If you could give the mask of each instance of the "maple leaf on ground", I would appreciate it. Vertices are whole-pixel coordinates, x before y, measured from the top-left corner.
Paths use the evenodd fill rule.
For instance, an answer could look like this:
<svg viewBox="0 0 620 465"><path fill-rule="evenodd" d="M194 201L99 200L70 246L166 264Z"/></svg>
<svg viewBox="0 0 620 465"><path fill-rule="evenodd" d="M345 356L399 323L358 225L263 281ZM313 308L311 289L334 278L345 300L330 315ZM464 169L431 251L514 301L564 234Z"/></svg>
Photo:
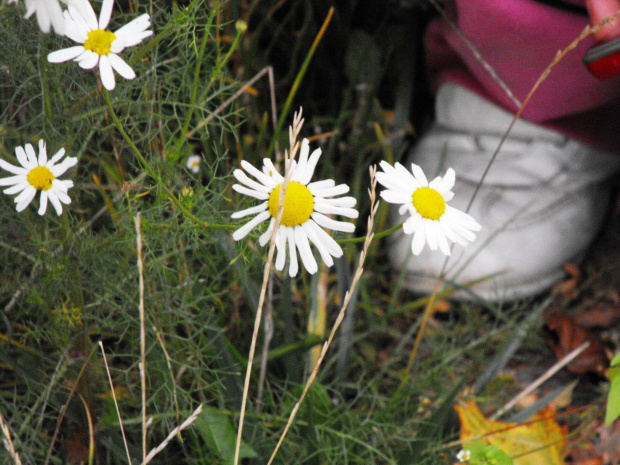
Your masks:
<svg viewBox="0 0 620 465"><path fill-rule="evenodd" d="M496 445L504 452L513 459L515 465L564 465L562 451L566 445L566 439L567 429L558 425L554 406L548 406L542 409L524 424L508 423L486 419L474 401L469 400L463 405L455 405L461 424L461 432L460 437L463 448L467 449L467 445L471 440L481 441L488 445Z"/></svg>

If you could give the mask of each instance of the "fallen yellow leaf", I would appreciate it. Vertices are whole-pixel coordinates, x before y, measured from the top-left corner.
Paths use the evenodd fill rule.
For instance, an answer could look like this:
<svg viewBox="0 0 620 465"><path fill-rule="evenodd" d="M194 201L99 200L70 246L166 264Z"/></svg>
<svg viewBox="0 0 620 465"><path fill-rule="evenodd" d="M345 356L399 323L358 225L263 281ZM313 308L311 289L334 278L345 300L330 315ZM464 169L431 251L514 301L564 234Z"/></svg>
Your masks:
<svg viewBox="0 0 620 465"><path fill-rule="evenodd" d="M467 448L467 443L474 438L489 445L496 445L514 460L514 465L564 465L562 450L566 444L566 427L560 427L556 421L555 407L551 406L545 407L524 424L507 423L486 419L474 401L468 401L464 406L454 405L461 422L461 432L460 436L463 448Z"/></svg>

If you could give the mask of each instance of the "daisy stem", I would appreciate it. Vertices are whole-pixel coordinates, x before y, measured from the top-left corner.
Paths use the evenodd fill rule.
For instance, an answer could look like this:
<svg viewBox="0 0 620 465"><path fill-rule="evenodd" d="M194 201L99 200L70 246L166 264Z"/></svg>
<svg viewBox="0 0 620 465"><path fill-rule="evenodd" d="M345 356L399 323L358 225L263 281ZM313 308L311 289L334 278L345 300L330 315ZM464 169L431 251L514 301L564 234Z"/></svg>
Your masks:
<svg viewBox="0 0 620 465"><path fill-rule="evenodd" d="M213 21L219 10L219 0L216 0L215 4L212 8L206 23L204 27L204 31L199 50L197 51L196 64L190 94L190 98L187 115L181 131L181 139L177 145L175 152L171 157L171 161L176 162L180 155L181 148L187 139L186 134L192 119L196 100L198 86L200 82L200 72L207 43L210 36L210 32ZM207 87L208 88L219 74L220 68L215 70Z"/></svg>
<svg viewBox="0 0 620 465"><path fill-rule="evenodd" d="M224 224L210 224L190 212L163 181L161 177L156 171L151 168L143 155L133 142L125 130L122 123L114 111L108 89L104 89L104 94L106 102L110 115L120 134L127 143L138 159L144 170L164 191L168 197L177 207L182 213L184 217L190 220L199 226L208 230L229 229L235 229L236 225Z"/></svg>
<svg viewBox="0 0 620 465"><path fill-rule="evenodd" d="M374 234L374 238L377 239L387 236L401 229L402 229L403 223L400 224L379 233ZM335 241L340 244L359 243L363 242L367 239L364 235L363 237L352 238L348 239L341 239Z"/></svg>

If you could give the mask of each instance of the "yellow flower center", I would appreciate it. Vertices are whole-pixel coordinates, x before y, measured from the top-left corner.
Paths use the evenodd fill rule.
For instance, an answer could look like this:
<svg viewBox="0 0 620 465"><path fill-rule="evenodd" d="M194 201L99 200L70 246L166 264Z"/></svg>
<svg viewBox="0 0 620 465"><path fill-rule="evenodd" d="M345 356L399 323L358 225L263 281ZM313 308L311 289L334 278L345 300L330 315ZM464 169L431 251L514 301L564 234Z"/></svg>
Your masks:
<svg viewBox="0 0 620 465"><path fill-rule="evenodd" d="M314 197L308 188L299 182L291 181L287 187L285 195L281 224L288 227L298 226L306 222L310 217L314 210ZM269 213L275 218L278 212L280 192L281 184L272 190L269 196L268 203Z"/></svg>
<svg viewBox="0 0 620 465"><path fill-rule="evenodd" d="M103 55L107 55L110 53L111 45L116 38L115 33L101 29L96 30L90 31L87 35L88 39L84 42L83 47L87 50L92 51L101 56Z"/></svg>
<svg viewBox="0 0 620 465"><path fill-rule="evenodd" d="M28 181L35 189L47 191L52 187L52 181L56 178L47 167L43 166L37 166L30 171L27 176Z"/></svg>
<svg viewBox="0 0 620 465"><path fill-rule="evenodd" d="M419 214L424 218L432 220L438 220L443 214L446 208L446 204L442 195L434 189L429 187L420 187L413 192L412 199L413 205Z"/></svg>

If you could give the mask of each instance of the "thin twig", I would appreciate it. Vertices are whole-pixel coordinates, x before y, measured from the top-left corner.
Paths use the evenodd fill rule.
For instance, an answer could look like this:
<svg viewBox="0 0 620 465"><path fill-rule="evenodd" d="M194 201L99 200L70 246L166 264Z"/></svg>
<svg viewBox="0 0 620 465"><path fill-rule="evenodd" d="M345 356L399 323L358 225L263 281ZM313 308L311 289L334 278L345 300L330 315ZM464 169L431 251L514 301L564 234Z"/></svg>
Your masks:
<svg viewBox="0 0 620 465"><path fill-rule="evenodd" d="M275 250L276 237L281 221L284 209L284 200L286 191L292 172L291 168L293 160L299 147L297 140L300 131L304 121L302 117L302 110L300 109L299 113L295 113L293 123L289 130L290 150L285 153L285 174L279 195L278 212L275 219L270 241L270 245L263 275L263 281L256 314L244 384L243 394L235 450L234 465L238 465L240 452L241 442L252 368L260 325L262 317L262 311L265 299L267 286L271 271L273 257Z"/></svg>
<svg viewBox="0 0 620 465"><path fill-rule="evenodd" d="M189 418L179 426L173 429L162 443L158 446L149 452L150 453L146 456L141 465L145 465L149 463L157 454L163 450L174 437L176 435L191 425L202 411L204 405L200 404L199 406L192 414Z"/></svg>
<svg viewBox="0 0 620 465"><path fill-rule="evenodd" d="M275 111L275 95L273 69L271 66L267 66L260 71L251 79L246 83L236 92L222 103L217 109L202 121L194 128L186 133L186 138L191 138L197 131L210 122L213 118L219 114L250 88L253 84L267 73L270 85L270 94L272 113L272 122L275 128L277 121Z"/></svg>
<svg viewBox="0 0 620 465"><path fill-rule="evenodd" d="M259 379L256 403L256 413L261 413L261 404L266 376L266 372L270 345L273 335L273 280L269 278L268 285L268 292L266 301L264 323L264 337L262 354L259 375Z"/></svg>
<svg viewBox="0 0 620 465"><path fill-rule="evenodd" d="M371 187L369 191L371 209L367 224L367 233L362 252L360 254L358 266L349 290L344 297L343 304L328 338L328 340L324 343L319 357L314 368L309 377L298 401L294 407L290 415L287 423L269 460L268 465L272 463L287 433L290 428L301 405L310 387L314 381L324 358L341 323L344 318L346 310L354 290L363 272L363 266L368 249L373 237L374 218L378 209L379 203L376 197L376 166L370 166Z"/></svg>
<svg viewBox="0 0 620 465"><path fill-rule="evenodd" d="M69 404L78 386L82 376L85 371L88 364L90 360L94 354L97 346L95 345L91 350L76 379L70 392L67 400L63 406L60 413L52 439L49 446L44 465L48 465L50 460L54 445L60 431L60 426L68 409Z"/></svg>
<svg viewBox="0 0 620 465"><path fill-rule="evenodd" d="M454 21L449 18L444 9L436 0L427 0L432 4L467 47L493 80L496 82L518 108L522 105L521 101L516 97L512 91L499 75L495 69L486 61L477 48L463 33L454 22Z"/></svg>
<svg viewBox="0 0 620 465"><path fill-rule="evenodd" d="M493 414L490 418L491 420L495 420L516 405L520 400L528 395L574 359L590 346L589 341L586 341L561 359L521 392Z"/></svg>
<svg viewBox="0 0 620 465"><path fill-rule="evenodd" d="M10 456L13 458L15 465L22 465L22 463L19 454L16 452L8 426L5 422L3 417L0 412L0 428L2 431L3 443Z"/></svg>
<svg viewBox="0 0 620 465"><path fill-rule="evenodd" d="M132 462L125 433L124 431L123 424L119 408L114 387L105 353L104 347L102 341L99 341L98 344L100 346L103 357L104 363L110 386L111 390L111 394L114 402L117 414L123 440L129 465L131 465Z"/></svg>
<svg viewBox="0 0 620 465"><path fill-rule="evenodd" d="M586 26L579 36L568 45L565 49L558 51L554 59L541 74L526 97L501 139L499 143L479 181L467 207L466 211L468 213L479 191L482 186L491 167L494 163L504 143L513 127L525 109L530 100L538 88L551 72L554 67L572 50L576 48L578 44L590 35L595 33L604 25L612 22L618 17L620 17L620 10L613 15L604 18L595 26Z"/></svg>
<svg viewBox="0 0 620 465"><path fill-rule="evenodd" d="M137 264L139 279L139 308L140 330L140 361L139 365L141 385L142 417L142 445L143 461L146 461L147 449L147 430L146 407L146 375L145 334L144 287L143 262L143 249L141 229L141 219L139 211L134 219L136 232Z"/></svg>
<svg viewBox="0 0 620 465"><path fill-rule="evenodd" d="M172 368L171 359L167 350L165 344L164 340L159 330L155 326L151 326L157 338L164 353L166 360L172 383L173 389L173 396L174 402L176 409L177 422L179 422L180 418L179 406L178 402L177 393L177 386L173 370Z"/></svg>

